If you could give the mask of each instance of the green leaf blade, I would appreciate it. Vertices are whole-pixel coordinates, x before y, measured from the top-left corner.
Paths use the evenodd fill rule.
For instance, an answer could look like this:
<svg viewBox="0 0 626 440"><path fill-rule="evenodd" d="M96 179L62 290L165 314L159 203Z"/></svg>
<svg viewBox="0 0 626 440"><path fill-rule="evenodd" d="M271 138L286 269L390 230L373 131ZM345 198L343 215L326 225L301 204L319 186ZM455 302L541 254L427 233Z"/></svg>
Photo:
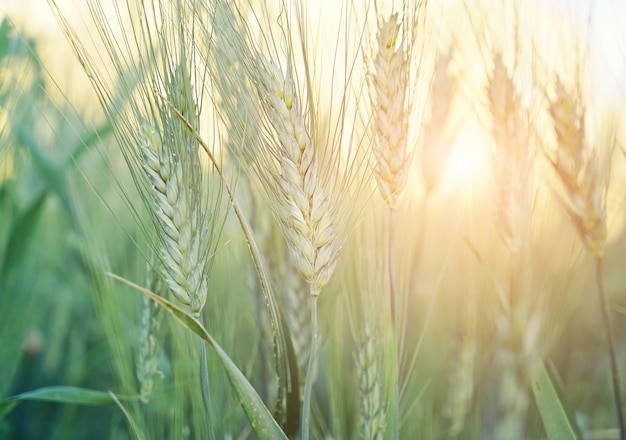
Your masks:
<svg viewBox="0 0 626 440"><path fill-rule="evenodd" d="M109 393L105 392L82 388L67 386L51 386L22 393L18 395L9 397L0 401L0 418L2 418L11 412L20 402L29 400L81 405L92 406L102 406L115 404L115 401Z"/></svg>
<svg viewBox="0 0 626 440"><path fill-rule="evenodd" d="M573 440L579 438L574 427L571 422L561 398L545 365L542 359L537 366L532 376L532 388L535 400L541 416L546 434L549 440Z"/></svg>
<svg viewBox="0 0 626 440"><path fill-rule="evenodd" d="M140 286L114 274L108 273L111 277L120 281L137 290L158 303L184 326L196 334L214 349L227 375L252 428L258 439L287 439L287 437L271 414L254 388L228 355L206 330L199 321L194 318L191 314L156 294Z"/></svg>

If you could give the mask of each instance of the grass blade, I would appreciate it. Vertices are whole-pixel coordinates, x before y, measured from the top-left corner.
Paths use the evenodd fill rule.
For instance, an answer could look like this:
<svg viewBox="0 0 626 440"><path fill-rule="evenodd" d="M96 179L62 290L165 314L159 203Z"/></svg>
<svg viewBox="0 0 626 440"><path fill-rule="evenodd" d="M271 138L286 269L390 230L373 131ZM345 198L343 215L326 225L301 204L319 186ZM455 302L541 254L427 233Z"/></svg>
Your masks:
<svg viewBox="0 0 626 440"><path fill-rule="evenodd" d="M571 422L562 401L558 391L555 387L552 378L543 361L541 361L531 376L533 394L543 422L548 440L567 440L579 438L574 427Z"/></svg>
<svg viewBox="0 0 626 440"><path fill-rule="evenodd" d="M237 395L250 424L258 439L288 439L264 404L254 388L228 355L206 330L201 323L189 313L150 291L115 274L109 273L108 275L115 279L124 283L142 293L158 303L171 315L187 328L192 331L209 344L215 351L226 372L231 384Z"/></svg>
<svg viewBox="0 0 626 440"><path fill-rule="evenodd" d="M117 399L113 399L109 393L100 391L68 386L53 386L38 389L22 393L18 395L9 397L0 401L0 420L13 410L22 401L30 400L83 405L94 406L99 406L115 404ZM127 400L130 398L120 399Z"/></svg>

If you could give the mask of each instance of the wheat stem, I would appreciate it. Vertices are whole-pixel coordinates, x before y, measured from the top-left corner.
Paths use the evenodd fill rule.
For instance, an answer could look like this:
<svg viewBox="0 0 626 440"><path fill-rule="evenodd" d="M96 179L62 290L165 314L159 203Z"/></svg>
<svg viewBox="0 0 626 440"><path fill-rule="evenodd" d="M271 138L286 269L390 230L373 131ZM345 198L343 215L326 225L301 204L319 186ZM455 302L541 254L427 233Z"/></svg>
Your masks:
<svg viewBox="0 0 626 440"><path fill-rule="evenodd" d="M612 379L612 384L619 428L619 440L625 440L625 428L621 397L621 390L619 373L615 349L615 343L612 328L609 308L604 288L602 270L603 266L601 257L596 257L596 271L598 292L607 340L611 367Z"/></svg>
<svg viewBox="0 0 626 440"><path fill-rule="evenodd" d="M201 386L201 391L203 402L205 416L204 418L207 437L212 440L216 438L211 421L212 418L210 413L211 405L209 377L206 352L206 346L204 340L198 339L199 355L200 376ZM203 317L201 313L198 318L201 324L203 324Z"/></svg>
<svg viewBox="0 0 626 440"><path fill-rule="evenodd" d="M392 408L394 420L393 423L394 439L399 439L399 405L400 397L399 393L400 353L400 340L399 329L398 306L398 299L396 296L396 291L393 271L394 267L394 247L393 226L394 210L393 208L389 210L388 245L388 266L390 306L393 331L393 351L394 356L393 379L394 384L393 409Z"/></svg>
<svg viewBox="0 0 626 440"><path fill-rule="evenodd" d="M317 348L318 327L317 322L317 301L319 295L314 292L314 286L311 284L311 294L309 299L311 312L311 343L309 359L305 383L302 416L302 427L301 440L308 440L309 436L311 398Z"/></svg>

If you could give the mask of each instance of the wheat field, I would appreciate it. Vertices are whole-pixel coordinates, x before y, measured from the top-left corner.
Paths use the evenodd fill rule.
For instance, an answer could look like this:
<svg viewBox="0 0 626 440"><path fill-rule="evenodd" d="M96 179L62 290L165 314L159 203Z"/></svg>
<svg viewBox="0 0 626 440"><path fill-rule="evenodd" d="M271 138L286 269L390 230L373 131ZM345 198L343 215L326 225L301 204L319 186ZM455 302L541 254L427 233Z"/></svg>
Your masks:
<svg viewBox="0 0 626 440"><path fill-rule="evenodd" d="M626 335L626 7L617 1L347 0L336 2L291 0L0 0L0 439L513 439L625 439Z"/></svg>

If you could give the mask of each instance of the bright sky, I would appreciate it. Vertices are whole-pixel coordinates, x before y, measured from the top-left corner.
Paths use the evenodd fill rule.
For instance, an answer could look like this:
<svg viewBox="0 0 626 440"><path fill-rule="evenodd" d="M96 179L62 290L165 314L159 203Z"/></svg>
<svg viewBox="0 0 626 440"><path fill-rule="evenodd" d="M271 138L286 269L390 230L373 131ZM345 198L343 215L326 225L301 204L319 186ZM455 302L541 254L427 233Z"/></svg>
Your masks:
<svg viewBox="0 0 626 440"><path fill-rule="evenodd" d="M581 32L586 32L591 16L591 51L597 85L608 104L623 105L626 95L626 2L619 0L520 0L520 8L536 8L540 5L543 9L551 4L556 8L562 8L575 12L571 15ZM29 33L41 39L42 55L45 61L51 63L52 74L67 76L67 60L63 56L71 56L67 44L61 35L45 0L0 0L0 13L5 12L15 17L18 23L23 23ZM471 173L475 177L484 176L489 163L481 158L489 153L482 147L485 138L478 135L474 126L462 127L456 141L458 145L473 145L473 148L455 148L458 152L452 156L449 173L463 180L472 180ZM79 4L85 5L85 1L69 0L56 0L67 13L75 12L72 22L79 22L81 14L74 5ZM463 15L462 0L440 0L436 2L430 2L429 7L445 9L456 8ZM566 16L569 14L559 14L556 16ZM63 47L63 52L59 51L58 47ZM101 0L108 3L113 0ZM88 14L84 9L82 15Z"/></svg>
<svg viewBox="0 0 626 440"><path fill-rule="evenodd" d="M592 28L592 52L595 56L599 80L608 90L607 97L615 97L615 88L619 88L626 97L626 3L622 0L548 0L558 8L565 8L577 11L578 25L584 32L591 10ZM7 13L16 18L17 22L23 22L30 32L36 35L49 37L57 32L57 27L49 10L46 0L0 0L0 14ZM63 8L67 13L75 8L76 2L69 0L56 0L61 6L65 3L75 5L70 8ZM440 2L441 5L460 2ZM437 6L435 1L430 5ZM522 7L526 3L521 1Z"/></svg>
<svg viewBox="0 0 626 440"><path fill-rule="evenodd" d="M591 21L591 32L590 51L594 60L597 85L605 92L604 97L611 101L622 100L626 95L626 2L619 0L550 0L560 7L568 8L576 12L577 25L581 32L587 32L588 25Z"/></svg>

